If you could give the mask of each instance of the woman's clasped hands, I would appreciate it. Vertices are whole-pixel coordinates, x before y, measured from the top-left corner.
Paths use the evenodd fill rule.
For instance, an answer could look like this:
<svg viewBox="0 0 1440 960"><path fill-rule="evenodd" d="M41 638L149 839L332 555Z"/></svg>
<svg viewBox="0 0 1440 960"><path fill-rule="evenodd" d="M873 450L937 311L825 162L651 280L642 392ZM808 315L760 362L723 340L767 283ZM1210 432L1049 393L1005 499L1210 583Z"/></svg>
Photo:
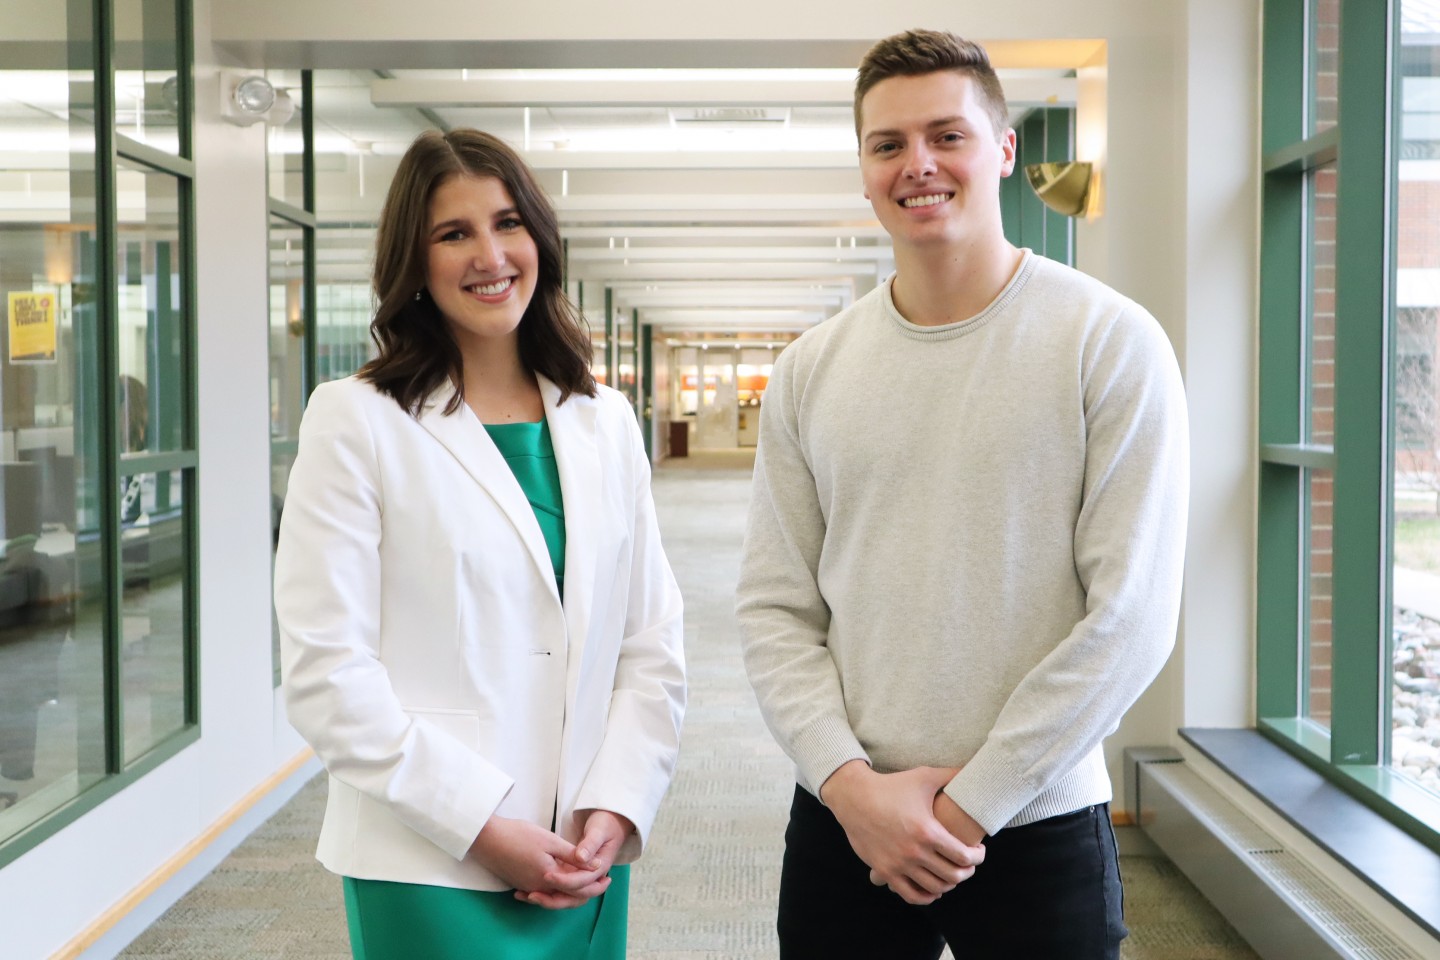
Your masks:
<svg viewBox="0 0 1440 960"><path fill-rule="evenodd" d="M515 888L516 899L550 909L566 909L579 906L608 889L611 881L609 872L625 838L635 830L627 818L606 810L577 811L583 817L581 838L574 845L553 832L528 821L496 816L490 818L470 848L469 856Z"/></svg>

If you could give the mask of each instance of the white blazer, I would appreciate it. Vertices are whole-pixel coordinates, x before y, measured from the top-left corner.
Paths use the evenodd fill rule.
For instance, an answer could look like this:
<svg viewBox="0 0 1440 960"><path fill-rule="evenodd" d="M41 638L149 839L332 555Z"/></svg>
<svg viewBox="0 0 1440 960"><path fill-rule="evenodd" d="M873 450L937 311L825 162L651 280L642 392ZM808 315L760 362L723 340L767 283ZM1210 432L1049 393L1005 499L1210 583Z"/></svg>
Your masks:
<svg viewBox="0 0 1440 960"><path fill-rule="evenodd" d="M491 814L528 820L577 841L576 810L605 809L624 815L637 826L616 862L638 857L674 771L685 697L681 596L662 548L650 493L650 473L631 406L618 392L601 386L597 398L574 395L560 405L558 387L538 379L557 460L567 533L562 604L540 526L513 472L467 405L444 416L453 387L436 390L418 420L357 378L319 385L308 403L285 503L276 566L275 606L281 633L283 686L290 721L317 753L331 776L317 858L341 875L485 890L508 889L509 885L464 855Z"/></svg>

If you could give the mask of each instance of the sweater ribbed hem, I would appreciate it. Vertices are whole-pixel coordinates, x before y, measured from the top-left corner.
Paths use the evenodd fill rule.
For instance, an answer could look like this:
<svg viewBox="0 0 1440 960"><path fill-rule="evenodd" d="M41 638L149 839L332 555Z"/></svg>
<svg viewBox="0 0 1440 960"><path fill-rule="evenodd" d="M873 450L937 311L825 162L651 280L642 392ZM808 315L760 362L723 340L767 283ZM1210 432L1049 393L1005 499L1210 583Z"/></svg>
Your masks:
<svg viewBox="0 0 1440 960"><path fill-rule="evenodd" d="M818 798L821 786L840 766L854 759L860 759L870 763L869 758L846 721L837 717L825 717L808 726L794 740L792 757L795 761L801 784Z"/></svg>
<svg viewBox="0 0 1440 960"><path fill-rule="evenodd" d="M1111 801L1113 794L1101 747L1097 747L1074 768L1036 796L1017 775L982 757L968 765L944 788L944 792L991 835L1008 826L1019 826L1072 812L1088 806Z"/></svg>

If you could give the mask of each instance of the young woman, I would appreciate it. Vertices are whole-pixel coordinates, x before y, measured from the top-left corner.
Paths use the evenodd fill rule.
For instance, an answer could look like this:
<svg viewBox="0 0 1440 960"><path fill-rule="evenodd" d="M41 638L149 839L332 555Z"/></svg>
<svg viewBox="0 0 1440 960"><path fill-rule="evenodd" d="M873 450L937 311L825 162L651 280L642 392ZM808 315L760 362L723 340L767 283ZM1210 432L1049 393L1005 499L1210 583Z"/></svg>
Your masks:
<svg viewBox="0 0 1440 960"><path fill-rule="evenodd" d="M521 158L495 137L464 129L420 135L400 163L380 217L373 281L379 306L371 328L379 355L353 378L317 386L305 414L285 507L276 567L276 605L283 643L284 692L291 721L318 753L331 778L317 857L342 877L354 955L365 960L497 957L614 960L624 957L628 863L639 856L674 770L685 695L680 596L660 543L649 487L649 468L633 412L623 396L595 383L589 370L590 343L560 285L561 247L554 212Z"/></svg>

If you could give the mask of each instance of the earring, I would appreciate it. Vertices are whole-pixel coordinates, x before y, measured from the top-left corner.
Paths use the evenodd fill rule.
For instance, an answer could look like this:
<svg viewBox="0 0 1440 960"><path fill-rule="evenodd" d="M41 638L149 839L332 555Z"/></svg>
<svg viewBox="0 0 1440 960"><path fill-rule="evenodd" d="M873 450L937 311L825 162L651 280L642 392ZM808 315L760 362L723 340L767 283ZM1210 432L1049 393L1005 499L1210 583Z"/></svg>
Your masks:
<svg viewBox="0 0 1440 960"><path fill-rule="evenodd" d="M422 300L423 288L422 288L416 292L414 298L415 301L418 302Z"/></svg>

